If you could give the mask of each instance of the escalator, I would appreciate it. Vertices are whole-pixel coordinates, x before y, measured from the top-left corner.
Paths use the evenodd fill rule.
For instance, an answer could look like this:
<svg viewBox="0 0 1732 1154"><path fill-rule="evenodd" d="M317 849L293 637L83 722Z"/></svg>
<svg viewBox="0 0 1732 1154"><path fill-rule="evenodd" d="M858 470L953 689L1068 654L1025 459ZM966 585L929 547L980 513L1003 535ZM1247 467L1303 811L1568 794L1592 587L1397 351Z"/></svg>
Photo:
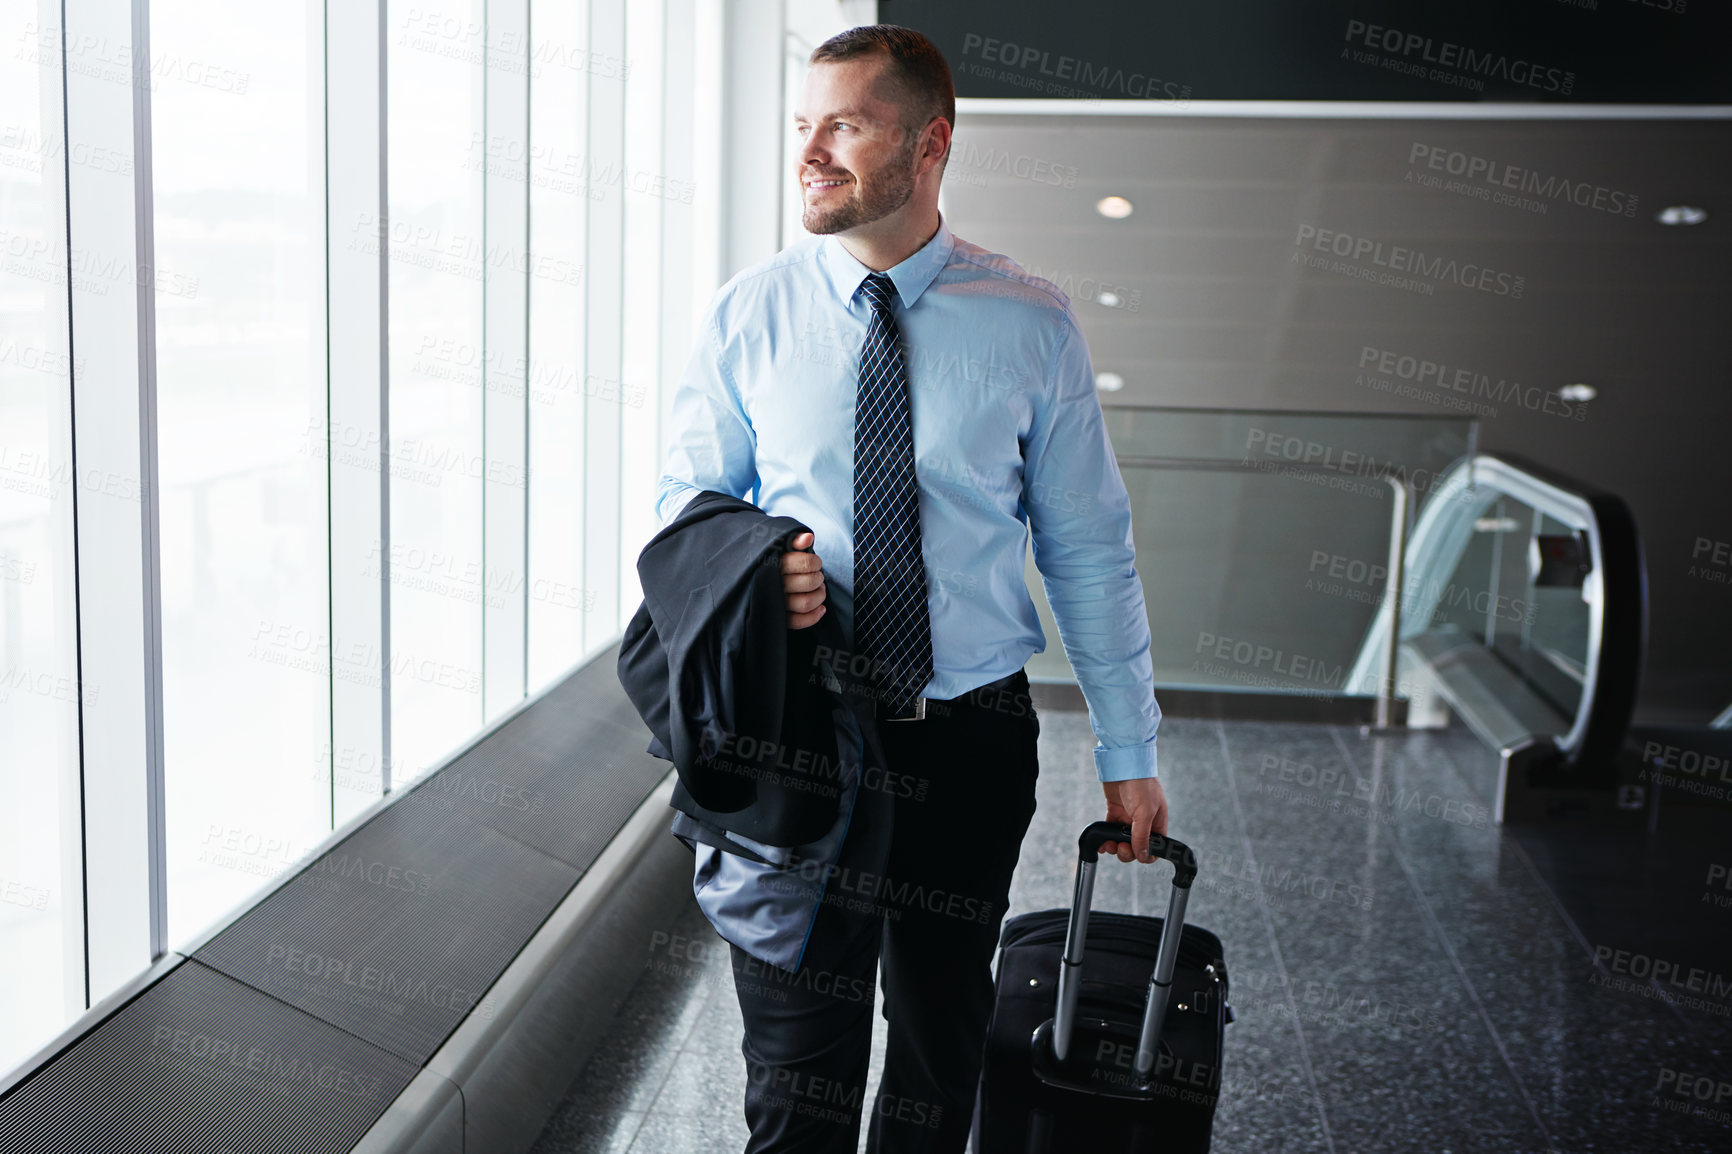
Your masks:
<svg viewBox="0 0 1732 1154"><path fill-rule="evenodd" d="M1732 823L1732 733L1722 717L1696 725L1646 725L1633 719L1647 636L1647 589L1640 538L1629 510L1619 498L1507 456L1471 455L1458 462L1437 484L1410 531L1403 596L1380 607L1356 660L1356 675L1371 676L1385 667L1390 636L1398 638L1398 693L1408 699L1409 726L1445 725L1452 713L1499 757L1494 814L1506 828L1508 853L1524 858L1550 889L1576 937L1615 978L1620 966L1658 967L1639 985L1685 1020L1698 1005L1699 976L1732 974L1732 885L1724 866L1726 830ZM1654 977L1660 971L1681 976L1676 983Z"/></svg>
<svg viewBox="0 0 1732 1154"><path fill-rule="evenodd" d="M1441 725L1451 712L1499 754L1502 768L1495 815L1499 821L1525 821L1588 814L1610 818L1645 809L1650 798L1624 756L1647 640L1647 589L1641 542L1628 507L1618 497L1509 456L1474 453L1461 459L1435 483L1409 534L1400 596L1382 603L1354 661L1354 684L1375 678L1387 665L1391 637L1398 646L1397 691L1409 700L1409 725Z"/></svg>

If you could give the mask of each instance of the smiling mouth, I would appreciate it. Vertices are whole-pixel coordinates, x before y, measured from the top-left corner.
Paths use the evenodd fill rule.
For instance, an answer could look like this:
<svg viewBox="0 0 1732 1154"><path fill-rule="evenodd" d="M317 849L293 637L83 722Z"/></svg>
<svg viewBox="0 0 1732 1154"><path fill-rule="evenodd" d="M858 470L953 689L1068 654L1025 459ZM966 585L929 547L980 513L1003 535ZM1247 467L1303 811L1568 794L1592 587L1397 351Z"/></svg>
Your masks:
<svg viewBox="0 0 1732 1154"><path fill-rule="evenodd" d="M828 179L803 182L807 189L820 191L838 187L846 183L846 179Z"/></svg>

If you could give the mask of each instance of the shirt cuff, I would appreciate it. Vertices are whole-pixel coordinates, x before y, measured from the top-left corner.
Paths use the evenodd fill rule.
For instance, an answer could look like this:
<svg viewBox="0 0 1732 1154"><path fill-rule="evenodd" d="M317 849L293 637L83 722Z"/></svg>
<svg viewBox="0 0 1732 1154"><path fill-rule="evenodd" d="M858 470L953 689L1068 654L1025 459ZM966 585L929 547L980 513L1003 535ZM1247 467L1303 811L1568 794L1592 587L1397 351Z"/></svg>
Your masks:
<svg viewBox="0 0 1732 1154"><path fill-rule="evenodd" d="M1100 782L1111 782L1158 777L1157 768L1157 739L1153 739L1143 745L1108 749L1098 745L1094 751L1095 762Z"/></svg>

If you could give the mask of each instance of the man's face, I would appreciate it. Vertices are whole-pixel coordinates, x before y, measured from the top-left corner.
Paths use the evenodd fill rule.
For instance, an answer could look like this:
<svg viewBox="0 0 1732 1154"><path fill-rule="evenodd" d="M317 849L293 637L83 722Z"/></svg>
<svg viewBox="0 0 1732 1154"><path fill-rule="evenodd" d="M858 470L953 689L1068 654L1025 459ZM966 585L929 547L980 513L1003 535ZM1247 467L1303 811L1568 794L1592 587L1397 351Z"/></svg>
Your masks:
<svg viewBox="0 0 1732 1154"><path fill-rule="evenodd" d="M813 234L839 234L883 219L906 205L915 192L915 159L920 133L905 128L903 110L894 100L894 85L882 75L889 63L880 56L846 61L818 63L809 69L794 122L802 144L797 156L803 226Z"/></svg>

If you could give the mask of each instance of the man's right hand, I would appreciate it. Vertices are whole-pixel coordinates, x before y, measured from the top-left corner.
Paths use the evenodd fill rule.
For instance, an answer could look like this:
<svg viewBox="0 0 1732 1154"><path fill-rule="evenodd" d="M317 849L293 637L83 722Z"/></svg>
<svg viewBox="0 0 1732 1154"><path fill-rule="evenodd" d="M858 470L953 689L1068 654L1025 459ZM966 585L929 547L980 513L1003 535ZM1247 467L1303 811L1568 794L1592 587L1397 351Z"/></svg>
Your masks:
<svg viewBox="0 0 1732 1154"><path fill-rule="evenodd" d="M794 629L802 629L811 626L825 614L826 587L819 557L811 551L816 541L812 532L803 532L792 539L792 550L781 555L781 569L788 608L788 627Z"/></svg>

